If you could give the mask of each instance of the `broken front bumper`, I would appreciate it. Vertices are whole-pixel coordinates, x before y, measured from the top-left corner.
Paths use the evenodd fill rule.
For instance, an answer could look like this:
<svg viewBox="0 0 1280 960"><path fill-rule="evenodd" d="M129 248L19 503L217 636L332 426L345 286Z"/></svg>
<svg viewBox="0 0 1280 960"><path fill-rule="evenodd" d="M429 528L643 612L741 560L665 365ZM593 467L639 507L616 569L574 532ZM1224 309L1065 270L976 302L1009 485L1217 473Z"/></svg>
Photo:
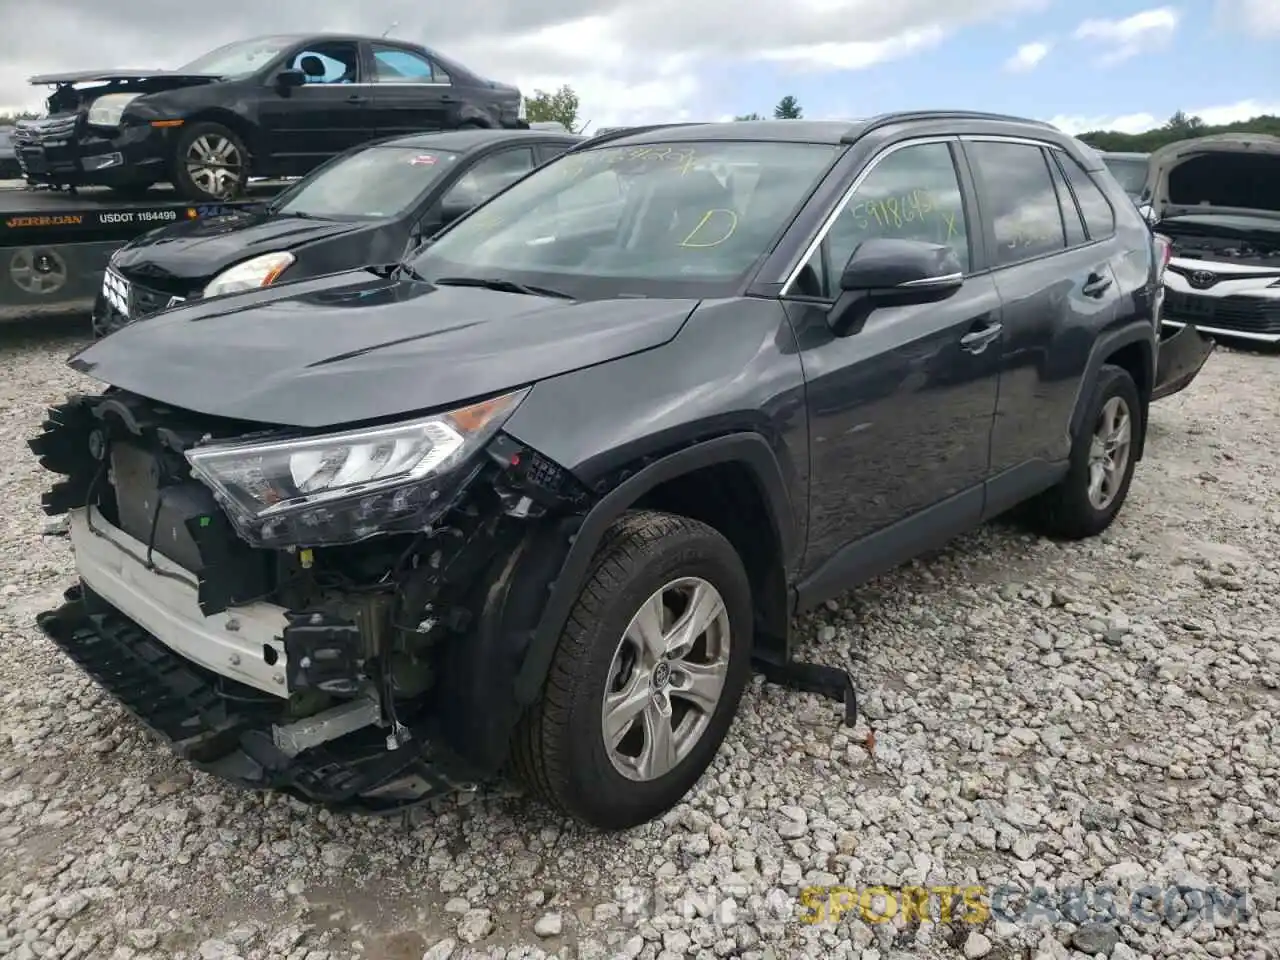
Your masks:
<svg viewBox="0 0 1280 960"><path fill-rule="evenodd" d="M1202 335L1193 324L1174 330L1167 327L1162 328L1162 335L1170 334L1159 342L1156 379L1151 398L1154 402L1184 390L1197 376L1216 346L1215 341Z"/></svg>
<svg viewBox="0 0 1280 960"><path fill-rule="evenodd" d="M161 556L153 556L154 571L144 564L146 547L84 508L72 511L69 525L82 584L69 589L61 606L38 616L38 625L54 643L180 756L202 770L247 788L280 790L310 802L373 813L388 812L471 786L463 765L432 746L431 729L409 725L410 741L391 750L377 701L359 698L297 720L288 716L287 662L281 636L288 623L282 608L258 602L206 617L200 611L190 573Z"/></svg>

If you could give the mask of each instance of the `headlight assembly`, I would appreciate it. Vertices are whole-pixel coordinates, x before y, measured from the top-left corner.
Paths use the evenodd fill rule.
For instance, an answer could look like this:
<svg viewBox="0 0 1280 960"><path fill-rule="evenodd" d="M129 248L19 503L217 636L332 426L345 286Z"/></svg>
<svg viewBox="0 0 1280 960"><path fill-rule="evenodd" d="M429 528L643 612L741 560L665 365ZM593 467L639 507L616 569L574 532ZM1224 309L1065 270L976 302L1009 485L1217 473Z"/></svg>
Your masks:
<svg viewBox="0 0 1280 960"><path fill-rule="evenodd" d="M379 534L414 530L425 527L447 507L450 495L467 474L459 468L496 433L527 393L527 388L437 415L415 420L339 433L256 442L199 445L185 453L195 475L212 490L243 538L256 546L277 547L351 543Z"/></svg>
<svg viewBox="0 0 1280 960"><path fill-rule="evenodd" d="M123 112L127 105L142 94L133 94L117 93L103 95L92 102L88 114L88 123L95 126L114 127L120 124Z"/></svg>
<svg viewBox="0 0 1280 960"><path fill-rule="evenodd" d="M273 283L296 259L294 255L286 251L279 251L265 254L243 261L221 272L202 291L202 297L211 297L265 287Z"/></svg>

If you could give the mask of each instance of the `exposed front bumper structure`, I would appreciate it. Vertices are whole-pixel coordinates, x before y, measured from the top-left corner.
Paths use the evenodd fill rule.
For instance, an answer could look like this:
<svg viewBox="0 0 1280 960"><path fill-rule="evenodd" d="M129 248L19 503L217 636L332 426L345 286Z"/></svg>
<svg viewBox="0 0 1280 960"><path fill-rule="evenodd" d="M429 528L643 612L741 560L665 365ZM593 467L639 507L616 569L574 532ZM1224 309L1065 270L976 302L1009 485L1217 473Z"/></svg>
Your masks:
<svg viewBox="0 0 1280 960"><path fill-rule="evenodd" d="M210 671L279 698L287 697L284 645L281 638L288 624L283 607L262 602L236 607L206 617L198 606L198 587L193 575L157 552L152 554L152 569L144 563L148 546L107 523L93 507L74 509L69 514L69 530L79 575L91 590L133 622L162 641L173 652Z"/></svg>
<svg viewBox="0 0 1280 960"><path fill-rule="evenodd" d="M363 696L300 719L290 717L285 648L281 638L289 622L283 607L255 602L206 617L200 610L192 574L161 555L153 554L151 569L145 564L146 546L110 524L91 507L70 511L70 533L82 582L67 592L63 605L38 617L39 628L65 653L183 759L212 774L250 789L284 791L311 802L371 813L389 812L471 786L461 764L430 748L430 729L410 727L410 742L391 750L377 701Z"/></svg>
<svg viewBox="0 0 1280 960"><path fill-rule="evenodd" d="M67 591L63 605L38 617L39 628L70 658L183 759L202 770L251 790L279 790L310 802L359 812L382 814L472 787L459 768L447 759L428 756L412 745L388 751L384 731L368 724L337 738L306 747L305 734L316 726L315 716L294 724L283 722L281 701L227 680L188 661L122 614L82 583Z"/></svg>

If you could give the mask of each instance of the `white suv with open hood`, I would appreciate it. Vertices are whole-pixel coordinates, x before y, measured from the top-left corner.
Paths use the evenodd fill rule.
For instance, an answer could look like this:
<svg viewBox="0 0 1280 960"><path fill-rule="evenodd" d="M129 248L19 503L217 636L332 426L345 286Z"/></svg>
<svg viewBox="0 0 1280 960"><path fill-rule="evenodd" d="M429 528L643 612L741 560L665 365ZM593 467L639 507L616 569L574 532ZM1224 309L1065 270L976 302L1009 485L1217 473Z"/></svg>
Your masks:
<svg viewBox="0 0 1280 960"><path fill-rule="evenodd" d="M1223 134L1176 142L1152 153L1143 201L1151 207L1149 217L1158 232L1172 240L1172 255L1165 271L1164 323L1176 327L1193 325L1205 334L1280 343L1280 137L1249 134Z"/></svg>

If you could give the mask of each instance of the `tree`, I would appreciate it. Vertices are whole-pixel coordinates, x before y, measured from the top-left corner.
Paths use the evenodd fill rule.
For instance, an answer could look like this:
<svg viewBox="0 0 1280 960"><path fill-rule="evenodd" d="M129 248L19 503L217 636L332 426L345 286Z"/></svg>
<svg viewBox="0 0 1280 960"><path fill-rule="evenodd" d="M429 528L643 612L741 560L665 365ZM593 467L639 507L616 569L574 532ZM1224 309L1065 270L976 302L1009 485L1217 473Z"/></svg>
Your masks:
<svg viewBox="0 0 1280 960"><path fill-rule="evenodd" d="M1131 134L1114 131L1092 131L1080 134L1079 139L1101 152L1129 152L1150 153L1168 144L1185 139L1218 134L1237 133L1248 133L1280 136L1280 116L1260 115L1247 120L1223 125L1206 125L1200 117L1189 117L1180 110L1161 126L1141 133Z"/></svg>
<svg viewBox="0 0 1280 960"><path fill-rule="evenodd" d="M579 128L578 118L580 103L578 94L568 85L563 85L553 93L536 89L531 97L526 97L526 111L529 122L555 122L563 124L571 132L578 132Z"/></svg>
<svg viewBox="0 0 1280 960"><path fill-rule="evenodd" d="M0 125L9 125L19 120L28 119L36 119L40 114L30 111L19 111L17 112L0 112Z"/></svg>
<svg viewBox="0 0 1280 960"><path fill-rule="evenodd" d="M1189 134L1194 134L1205 127L1203 120L1197 116L1187 116L1184 111L1179 110L1165 123L1164 128L1184 135Z"/></svg>
<svg viewBox="0 0 1280 960"><path fill-rule="evenodd" d="M774 115L775 119L802 119L803 112L794 96L788 95L782 98L774 109Z"/></svg>
<svg viewBox="0 0 1280 960"><path fill-rule="evenodd" d="M735 116L734 121L752 121L765 119L758 113L753 112L747 114Z"/></svg>

